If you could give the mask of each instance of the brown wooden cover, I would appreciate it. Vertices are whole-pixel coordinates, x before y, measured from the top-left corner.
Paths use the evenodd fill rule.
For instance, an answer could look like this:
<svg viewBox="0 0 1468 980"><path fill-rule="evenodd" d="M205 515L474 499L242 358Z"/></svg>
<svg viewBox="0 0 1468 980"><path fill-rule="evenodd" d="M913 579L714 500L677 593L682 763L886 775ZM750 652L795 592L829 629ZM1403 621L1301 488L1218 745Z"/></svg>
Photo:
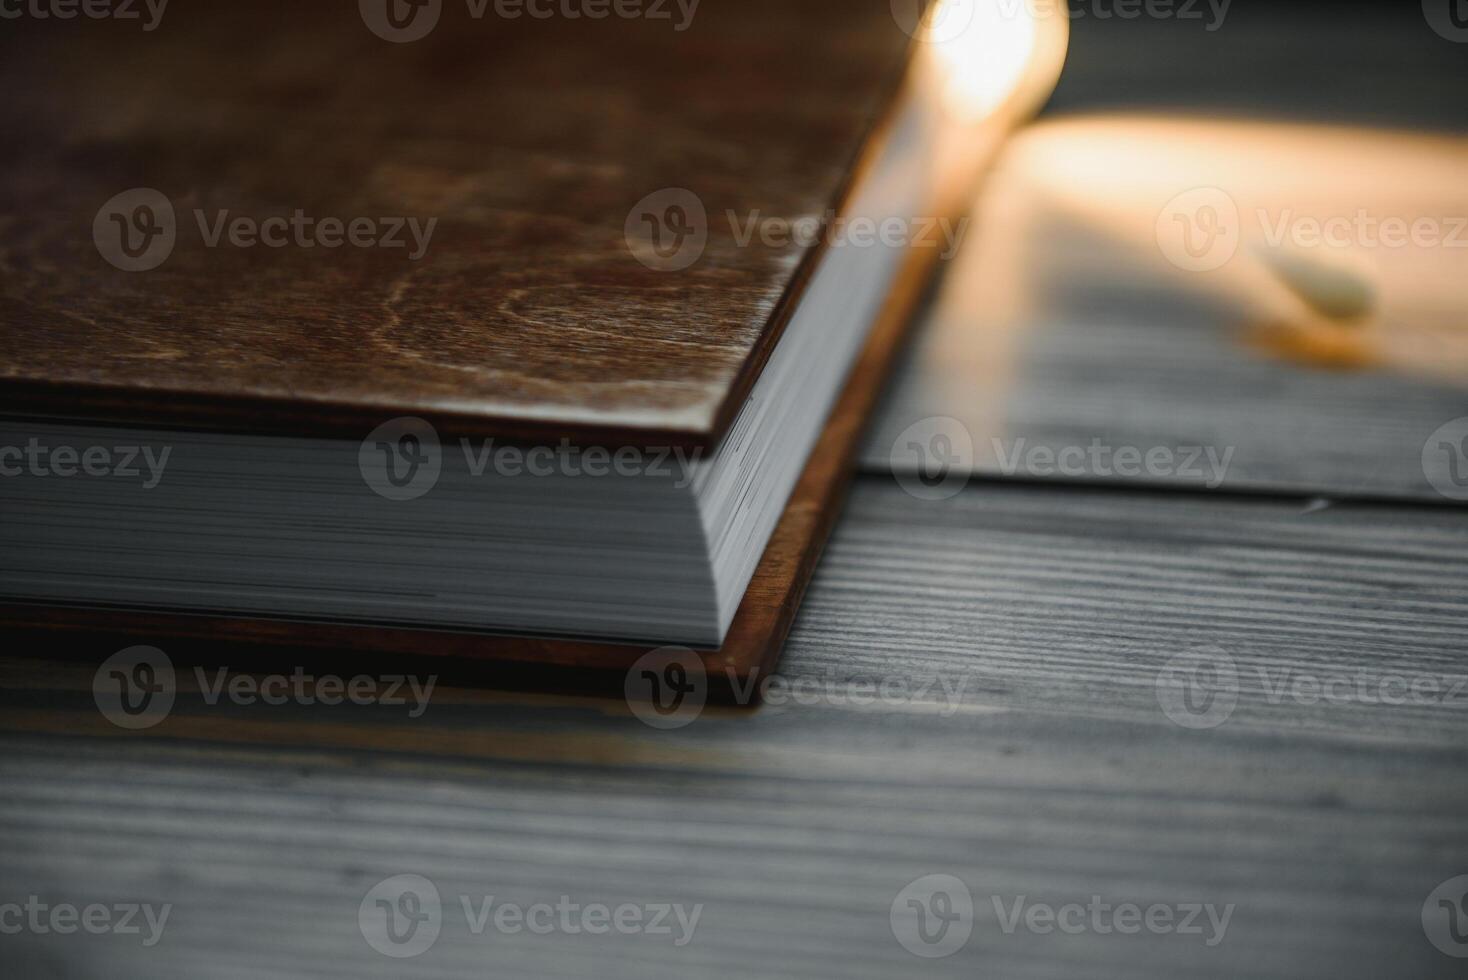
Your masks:
<svg viewBox="0 0 1468 980"><path fill-rule="evenodd" d="M0 410L300 435L361 434L394 415L421 415L449 433L705 446L714 445L762 366L808 267L809 249L737 244L729 218L818 216L837 203L862 143L894 93L910 41L885 0L614 0L569 5L609 16L568 18L552 0L536 0L537 19L523 3L430 0L417 16L438 21L423 38L395 43L385 10L407 23L408 0L192 0L170 4L152 31L143 20L6 20L0 51ZM706 210L707 246L687 269L649 268L634 256L625 232L647 227L636 205L666 187L691 190ZM134 246L158 240L156 211L133 223L138 187L158 191L175 211L172 252L148 272L113 268L94 238L129 229ZM284 247L206 245L220 218L293 218L297 210L314 223ZM373 219L381 236L399 219L437 220L422 256L406 223L393 237L405 248L337 246L325 219Z"/></svg>

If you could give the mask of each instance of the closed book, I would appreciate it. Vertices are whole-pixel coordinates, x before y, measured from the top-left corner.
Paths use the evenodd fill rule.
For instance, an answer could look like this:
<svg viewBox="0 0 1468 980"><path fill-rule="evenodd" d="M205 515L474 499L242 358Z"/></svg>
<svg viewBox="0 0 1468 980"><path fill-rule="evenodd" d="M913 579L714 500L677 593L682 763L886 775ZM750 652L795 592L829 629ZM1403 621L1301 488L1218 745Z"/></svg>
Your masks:
<svg viewBox="0 0 1468 980"><path fill-rule="evenodd" d="M882 0L774 0L589 3L364 1L316 4L199 2L169 7L153 22L26 19L3 37L1 127L10 150L0 162L0 325L0 516L7 542L0 587L10 623L118 634L475 655L508 662L616 667L650 646L681 643L749 670L775 656L830 525L852 447L928 273L962 238L957 194L1015 115L1021 72L994 82L976 121L953 119L940 42L918 10Z"/></svg>

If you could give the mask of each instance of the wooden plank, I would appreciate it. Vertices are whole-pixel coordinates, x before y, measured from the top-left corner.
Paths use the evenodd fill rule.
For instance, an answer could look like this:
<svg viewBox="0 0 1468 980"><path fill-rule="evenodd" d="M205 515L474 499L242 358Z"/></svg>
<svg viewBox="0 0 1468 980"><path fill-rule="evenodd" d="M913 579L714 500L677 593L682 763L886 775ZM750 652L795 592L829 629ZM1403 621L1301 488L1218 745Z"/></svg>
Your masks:
<svg viewBox="0 0 1468 980"><path fill-rule="evenodd" d="M1280 260L1300 254L1338 269L1370 269L1359 277L1377 296L1374 310L1358 320L1336 323L1318 315L1260 259L1278 217L1369 214L1468 213L1468 200L1455 176L1468 161L1468 142L1304 127L1118 117L1055 119L1015 137L984 193L963 247L948 270L910 357L895 377L862 456L869 471L910 471L920 464L989 476L1315 493L1334 496L1407 498L1444 502L1468 499L1460 440L1468 431L1468 335L1461 282L1468 269L1468 250L1446 248L1273 250ZM1241 242L1231 260L1205 271L1182 270L1165 260L1155 229L1171 200L1195 187L1223 187ZM1350 154L1358 163L1322 192L1311 162L1321 154ZM1378 167L1413 175L1391 189L1371 190ZM1075 188L1071 168L1104 168L1090 190ZM941 430L954 450L915 452ZM1173 162L1147 169L1155 153ZM1219 143L1233 147L1230 157L1217 158Z"/></svg>
<svg viewBox="0 0 1468 980"><path fill-rule="evenodd" d="M1428 943L1419 916L1430 891L1468 867L1467 697L1412 704L1312 703L1270 693L1298 677L1464 676L1467 518L1452 510L1357 504L1309 510L1302 501L975 485L950 500L918 503L886 478L860 480L792 634L780 686L757 712L710 709L685 728L655 732L609 701L520 697L467 687L439 690L420 719L395 706L211 705L184 683L171 716L153 729L125 734L96 713L90 687L98 651L14 651L0 666L0 879L6 900L174 902L162 943L148 950L126 937L3 936L7 953L39 975L146 977L539 975L639 977L1142 976L1458 976L1458 964ZM458 896L527 904L539 901L704 903L693 941L675 948L667 937L471 933ZM992 903L1035 902L1232 903L1235 908L1222 942L1207 948L1201 936L1004 933ZM372 884L400 872L428 876L448 903L440 938L419 958L396 961L372 951L358 930L358 907ZM963 878L978 908L972 938L949 959L917 960L894 940L888 913L904 884L933 872ZM1231 657L1240 683L1235 710L1215 728L1183 728L1162 711L1157 678L1172 656L1203 646ZM866 705L853 698L886 680L890 697Z"/></svg>
<svg viewBox="0 0 1468 980"><path fill-rule="evenodd" d="M1459 46L1433 32L1420 4L1360 4L1345 6L1315 2L1259 3L1230 2L1218 16L1219 4L1177 5L1161 17L1081 16L1072 22L1072 41L1064 77L1051 106L1066 112L1148 106L1222 115L1363 122L1399 127L1428 127L1460 132L1468 128L1468 105L1440 94L1468 85L1468 65Z"/></svg>
<svg viewBox="0 0 1468 980"><path fill-rule="evenodd" d="M953 434L973 446L950 464L979 474L1200 488L1219 482L1209 467L1113 465L1115 451L1185 453L1196 447L1229 459L1220 479L1227 488L1429 500L1468 499L1464 460L1436 447L1468 436L1468 309L1460 284L1468 273L1468 249L1387 245L1367 226L1344 247L1270 247L1270 233L1299 219L1430 220L1445 232L1468 208L1460 176L1468 162L1468 142L1435 131L1464 132L1468 107L1428 93L1462 89L1468 73L1460 48L1434 33L1415 4L1341 10L1310 4L1235 5L1214 31L1215 11L1200 4L1193 18L1076 19L1067 68L1044 123L1013 140L984 194L907 368L897 378L862 458L874 473L913 468L910 426L935 417L954 418ZM1221 189L1237 212L1237 254L1218 269L1182 270L1164 260L1157 231L1178 194ZM1341 323L1317 316L1258 256L1303 256L1359 280L1377 299L1366 315ZM1104 456L1058 472L1053 457L1098 445ZM1434 434L1456 418L1463 432L1446 440Z"/></svg>

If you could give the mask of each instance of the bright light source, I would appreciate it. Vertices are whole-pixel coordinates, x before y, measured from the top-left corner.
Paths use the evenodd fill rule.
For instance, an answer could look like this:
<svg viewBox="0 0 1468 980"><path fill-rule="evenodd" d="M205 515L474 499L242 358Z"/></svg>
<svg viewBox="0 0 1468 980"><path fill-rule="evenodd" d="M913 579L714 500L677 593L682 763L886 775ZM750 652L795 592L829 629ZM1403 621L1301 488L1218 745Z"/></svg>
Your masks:
<svg viewBox="0 0 1468 980"><path fill-rule="evenodd" d="M1039 32L1031 0L941 0L929 10L921 39L931 47L943 79L945 106L958 118L973 121L991 114L1019 93L1036 67Z"/></svg>

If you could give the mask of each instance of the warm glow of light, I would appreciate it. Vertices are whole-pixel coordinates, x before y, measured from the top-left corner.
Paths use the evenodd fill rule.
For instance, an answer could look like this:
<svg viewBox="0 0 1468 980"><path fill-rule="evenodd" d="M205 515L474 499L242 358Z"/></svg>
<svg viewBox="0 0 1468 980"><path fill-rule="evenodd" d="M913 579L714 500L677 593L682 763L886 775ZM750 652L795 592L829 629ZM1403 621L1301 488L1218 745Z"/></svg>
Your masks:
<svg viewBox="0 0 1468 980"><path fill-rule="evenodd" d="M1065 59L1069 33L1069 18L1057 12L1066 8L1061 0L936 0L910 30L916 46L909 83L916 93L934 145L929 154L929 185L935 188L935 205L943 214L967 207L976 174L993 158L1010 134L1042 106L1056 85Z"/></svg>
<svg viewBox="0 0 1468 980"><path fill-rule="evenodd" d="M1068 33L1067 18L1039 10L1034 0L940 0L929 8L918 40L929 50L946 111L959 122L977 122L1005 109L1025 114L1049 93L1058 75Z"/></svg>
<svg viewBox="0 0 1468 980"><path fill-rule="evenodd" d="M1054 119L1028 127L1008 141L984 192L985 239L967 243L952 276L969 290L965 309L934 314L974 322L1012 278L1024 274L1027 308L1011 322L1033 324L1075 313L1054 296L1134 283L1139 298L1166 289L1197 298L1204 322L1226 310L1254 350L1316 367L1372 367L1468 386L1468 221L1468 191L1461 176L1468 170L1468 138L1358 127L1176 116L1107 114ZM1228 204L1220 216L1238 244L1231 257L1206 271L1180 268L1158 229L1175 200L1201 191ZM1207 228L1196 211L1186 225L1201 241ZM1399 239L1387 237L1394 221ZM998 261L1019 254L1009 267Z"/></svg>

